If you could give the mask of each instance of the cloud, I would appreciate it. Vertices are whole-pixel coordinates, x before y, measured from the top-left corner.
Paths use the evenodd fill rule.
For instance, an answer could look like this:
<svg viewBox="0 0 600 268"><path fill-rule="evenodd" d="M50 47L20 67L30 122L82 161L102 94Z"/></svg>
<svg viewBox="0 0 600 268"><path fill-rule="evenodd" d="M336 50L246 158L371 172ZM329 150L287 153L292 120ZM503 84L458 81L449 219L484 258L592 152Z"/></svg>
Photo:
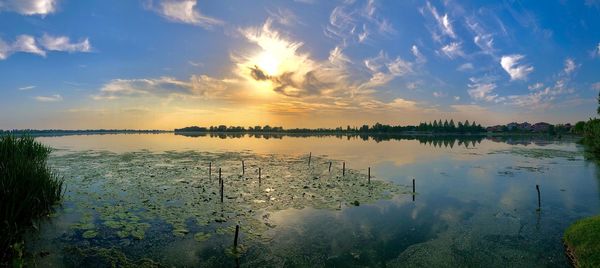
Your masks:
<svg viewBox="0 0 600 268"><path fill-rule="evenodd" d="M534 67L524 64L518 64L525 56L517 54L513 54L511 55L506 55L501 57L500 63L502 67L510 76L512 80L526 80L528 75L534 70Z"/></svg>
<svg viewBox="0 0 600 268"><path fill-rule="evenodd" d="M374 88L386 84L395 78L408 75L413 73L413 63L406 61L399 57L391 60L384 51L380 51L376 57L368 58L364 60L364 64L371 74L371 78L368 82L364 83L359 87L364 88Z"/></svg>
<svg viewBox="0 0 600 268"><path fill-rule="evenodd" d="M434 93L433 91L433 96L437 98L446 97L447 95L447 93L439 91L435 91Z"/></svg>
<svg viewBox="0 0 600 268"><path fill-rule="evenodd" d="M464 52L462 51L461 44L457 42L453 42L451 43L446 45L441 48L441 52L445 55L451 59L453 59L459 56L464 56Z"/></svg>
<svg viewBox="0 0 600 268"><path fill-rule="evenodd" d="M464 71L473 70L474 68L473 64L471 63L463 63L465 64L461 64L457 69L459 71Z"/></svg>
<svg viewBox="0 0 600 268"><path fill-rule="evenodd" d="M441 34L451 37L452 39L456 39L457 37L455 33L453 28L452 23L449 18L448 14L440 15L440 14L434 6L428 1L427 2L427 8L437 23L437 26ZM434 37L434 39L438 39L440 38Z"/></svg>
<svg viewBox="0 0 600 268"><path fill-rule="evenodd" d="M572 58L568 58L564 60L566 61L565 62L563 72L567 75L568 75L575 71L578 66Z"/></svg>
<svg viewBox="0 0 600 268"><path fill-rule="evenodd" d="M334 8L330 14L329 23L325 28L324 33L326 36L336 40L341 41L341 46L344 47L355 42L362 43L368 41L370 36L375 36L375 33L384 36L396 33L394 28L387 19L383 18L378 14L376 5L374 0L370 0L365 3L361 1L346 1L345 3Z"/></svg>
<svg viewBox="0 0 600 268"><path fill-rule="evenodd" d="M6 59L11 55L18 52L29 53L44 56L46 55L46 52L39 48L37 44L35 39L31 36L27 35L19 35L16 39L12 44L6 43L4 40L0 39L0 60Z"/></svg>
<svg viewBox="0 0 600 268"><path fill-rule="evenodd" d="M425 56L420 52L419 48L415 45L413 45L411 49L411 51L415 57L418 64L422 64L426 62L427 60Z"/></svg>
<svg viewBox="0 0 600 268"><path fill-rule="evenodd" d="M154 4L153 0L147 3L147 8L153 10L168 20L174 22L195 25L209 29L214 26L223 24L223 21L204 15L198 10L195 8L197 4L197 0L157 0L158 4Z"/></svg>
<svg viewBox="0 0 600 268"><path fill-rule="evenodd" d="M522 107L531 109L542 108L546 108L551 107L554 101L556 101L558 96L562 95L571 94L576 91L572 88L568 88L568 79L558 79L553 86L549 86L542 89L536 90L528 94L520 95L511 95L506 97L508 104Z"/></svg>
<svg viewBox="0 0 600 268"><path fill-rule="evenodd" d="M6 43L4 40L0 39L0 60L5 60L11 55L18 52L35 54L40 56L45 57L48 51L80 52L88 52L91 50L91 46L87 38L79 43L70 43L69 38L62 36L55 37L45 34L44 34L42 38L36 40L33 36L27 35L19 35L12 44Z"/></svg>
<svg viewBox="0 0 600 268"><path fill-rule="evenodd" d="M280 24L287 26L291 26L299 24L303 24L303 23L296 14L291 11L291 10L284 8L279 8L275 11L267 10L268 13L273 20Z"/></svg>
<svg viewBox="0 0 600 268"><path fill-rule="evenodd" d="M539 82L528 86L528 89L531 90L531 91L540 89L544 87L544 84Z"/></svg>
<svg viewBox="0 0 600 268"><path fill-rule="evenodd" d="M77 43L71 43L70 38L65 36L52 36L45 33L40 40L39 39L40 43L46 50L51 51L74 52L90 52L92 49L88 38L86 38Z"/></svg>
<svg viewBox="0 0 600 268"><path fill-rule="evenodd" d="M497 86L493 81L493 79L486 77L482 78L470 78L470 84L468 84L469 89L467 91L471 98L477 100L481 100L489 102L499 102L503 100L503 98L499 97L498 94L494 94L493 91Z"/></svg>
<svg viewBox="0 0 600 268"><path fill-rule="evenodd" d="M176 96L185 97L195 97L208 99L213 98L223 97L229 81L216 79L205 75L192 75L188 81L179 80L172 77L163 77L151 79L114 79L103 85L98 94L91 96L95 100L113 100L125 97L172 97Z"/></svg>
<svg viewBox="0 0 600 268"><path fill-rule="evenodd" d="M63 100L62 96L58 94L54 94L56 95L46 96L36 96L35 99L40 102L58 102Z"/></svg>
<svg viewBox="0 0 600 268"><path fill-rule="evenodd" d="M18 88L18 90L22 90L21 91L34 89L36 86L30 85L31 86L26 86Z"/></svg>
<svg viewBox="0 0 600 268"><path fill-rule="evenodd" d="M56 12L59 0L2 0L0 3L0 11L9 11L18 13L24 15L40 15L44 16Z"/></svg>
<svg viewBox="0 0 600 268"><path fill-rule="evenodd" d="M600 82L595 82L597 83L593 83L591 86L592 89L598 91L600 91Z"/></svg>

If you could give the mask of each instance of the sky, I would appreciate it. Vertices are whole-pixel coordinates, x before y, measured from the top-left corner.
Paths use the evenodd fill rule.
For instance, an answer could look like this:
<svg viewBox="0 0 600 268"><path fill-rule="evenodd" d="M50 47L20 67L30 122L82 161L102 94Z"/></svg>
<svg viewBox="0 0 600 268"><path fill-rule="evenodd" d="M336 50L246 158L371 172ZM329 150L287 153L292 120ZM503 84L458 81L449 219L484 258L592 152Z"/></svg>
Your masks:
<svg viewBox="0 0 600 268"><path fill-rule="evenodd" d="M357 126L379 122L387 124L415 124L441 119L468 120L487 125L524 122L572 123L595 116L600 80L600 0L562 1L474 1L359 0L333 1L302 0L290 1L116 0L0 0L0 129L97 129L101 128L170 129L194 125L205 126L221 124L247 126L320 127Z"/></svg>

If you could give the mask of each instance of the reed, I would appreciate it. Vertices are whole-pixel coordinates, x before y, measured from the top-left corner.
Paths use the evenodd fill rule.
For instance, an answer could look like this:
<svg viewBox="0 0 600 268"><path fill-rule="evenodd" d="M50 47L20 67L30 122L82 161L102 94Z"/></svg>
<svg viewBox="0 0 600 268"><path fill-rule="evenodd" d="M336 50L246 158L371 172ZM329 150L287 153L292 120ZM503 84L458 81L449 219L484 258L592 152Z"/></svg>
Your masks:
<svg viewBox="0 0 600 268"><path fill-rule="evenodd" d="M50 148L34 140L34 138L26 135L18 137L11 135L0 136L0 235L0 267L19 260L13 260L16 255L20 255L19 248L22 248L22 234L40 219L47 216L52 210L54 205L59 202L63 194L63 180L47 166L46 161L51 152Z"/></svg>

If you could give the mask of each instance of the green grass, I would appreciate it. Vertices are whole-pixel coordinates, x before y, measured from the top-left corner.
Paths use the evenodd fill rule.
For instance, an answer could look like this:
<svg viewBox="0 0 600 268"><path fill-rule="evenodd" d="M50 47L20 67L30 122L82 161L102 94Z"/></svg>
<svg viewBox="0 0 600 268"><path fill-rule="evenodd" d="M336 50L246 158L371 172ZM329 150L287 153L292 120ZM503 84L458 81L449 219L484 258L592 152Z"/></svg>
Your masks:
<svg viewBox="0 0 600 268"><path fill-rule="evenodd" d="M600 267L600 215L580 220L571 225L565 232L563 239L569 250L572 251L576 261L577 267Z"/></svg>
<svg viewBox="0 0 600 268"><path fill-rule="evenodd" d="M62 198L63 190L63 180L47 167L46 161L52 149L36 141L30 136L17 137L12 135L2 135L0 139L0 235L0 266L8 265L19 266L23 252L23 244L22 237L23 233L40 219L47 216L51 211L54 205Z"/></svg>

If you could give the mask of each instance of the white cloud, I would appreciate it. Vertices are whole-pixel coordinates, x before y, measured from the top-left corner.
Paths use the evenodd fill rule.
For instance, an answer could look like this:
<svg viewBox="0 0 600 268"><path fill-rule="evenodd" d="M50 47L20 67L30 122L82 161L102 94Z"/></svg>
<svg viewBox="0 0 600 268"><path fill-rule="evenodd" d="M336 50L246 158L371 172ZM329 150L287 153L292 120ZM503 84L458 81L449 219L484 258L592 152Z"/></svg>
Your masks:
<svg viewBox="0 0 600 268"><path fill-rule="evenodd" d="M374 0L370 0L366 2L360 1L346 1L341 5L334 8L330 14L329 23L325 28L324 34L333 39L341 41L341 46L346 46L351 43L356 42L362 43L367 41L372 36L376 34L386 36L395 33L395 29L386 19L379 16Z"/></svg>
<svg viewBox="0 0 600 268"><path fill-rule="evenodd" d="M30 85L31 86L26 86L18 88L18 90L22 90L21 91L34 89L36 86Z"/></svg>
<svg viewBox="0 0 600 268"><path fill-rule="evenodd" d="M455 101L459 101L460 100L460 96L455 96L453 97Z"/></svg>
<svg viewBox="0 0 600 268"><path fill-rule="evenodd" d="M36 96L35 99L40 102L58 102L63 100L62 96L58 94L54 94L56 95L46 96Z"/></svg>
<svg viewBox="0 0 600 268"><path fill-rule="evenodd" d="M174 22L196 25L206 28L210 28L216 25L224 24L222 21L205 15L195 8L197 4L197 0L158 0L159 4L155 5L151 2L149 2L149 8L152 9L167 19Z"/></svg>
<svg viewBox="0 0 600 268"><path fill-rule="evenodd" d="M411 51L415 57L416 58L416 62L420 64L425 63L427 60L425 56L420 52L419 48L415 45L413 45L411 49Z"/></svg>
<svg viewBox="0 0 600 268"><path fill-rule="evenodd" d="M71 43L69 37L63 36L53 36L44 34L40 40L39 39L40 43L46 50L51 51L76 52L91 52L91 46L88 38L86 38L81 41L77 43Z"/></svg>
<svg viewBox="0 0 600 268"><path fill-rule="evenodd" d="M570 74L575 71L578 66L572 58L567 58L565 61L565 65L563 70L566 75Z"/></svg>
<svg viewBox="0 0 600 268"><path fill-rule="evenodd" d="M284 25L288 26L292 26L298 24L303 24L302 22L295 13L288 9L282 8L280 8L275 11L267 10L267 11L272 19L278 23Z"/></svg>
<svg viewBox="0 0 600 268"><path fill-rule="evenodd" d="M59 0L2 0L0 3L0 11L4 11L3 10L15 12L24 15L45 15L56 12Z"/></svg>
<svg viewBox="0 0 600 268"><path fill-rule="evenodd" d="M433 92L433 96L437 98L445 97L448 95L444 92L438 91L434 91L436 92Z"/></svg>
<svg viewBox="0 0 600 268"><path fill-rule="evenodd" d="M451 22L449 18L448 14L440 15L435 7L429 2L427 2L427 7L430 12L436 21L439 29L441 33L446 35L454 39L458 38L457 37L455 33Z"/></svg>
<svg viewBox="0 0 600 268"><path fill-rule="evenodd" d="M457 42L453 42L451 43L446 45L441 48L441 50L445 55L451 59L453 59L458 56L464 56L464 52L462 51L461 44Z"/></svg>
<svg viewBox="0 0 600 268"><path fill-rule="evenodd" d="M595 90L600 91L600 82L595 82L597 83L593 83L591 86L592 89Z"/></svg>
<svg viewBox="0 0 600 268"><path fill-rule="evenodd" d="M48 51L84 52L87 52L91 50L91 46L87 38L79 43L70 43L68 37L53 37L45 34L41 39L36 40L33 36L27 35L21 35L16 37L15 41L11 44L4 41L5 40L0 39L0 60L5 60L11 55L18 52L34 54L45 57Z"/></svg>
<svg viewBox="0 0 600 268"><path fill-rule="evenodd" d="M542 88L544 85L545 84L539 82L528 86L528 89L534 91L532 90L537 90Z"/></svg>
<svg viewBox="0 0 600 268"><path fill-rule="evenodd" d="M499 102L503 100L503 98L499 97L498 98L498 94L494 94L493 91L497 86L491 79L487 78L470 78L470 84L468 84L469 89L467 92L473 99L478 100L483 100L489 102Z"/></svg>
<svg viewBox="0 0 600 268"><path fill-rule="evenodd" d="M13 44L11 49L15 52L22 52L36 54L41 56L45 56L46 55L45 51L44 51L38 47L35 40L32 36L26 35L20 35Z"/></svg>
<svg viewBox="0 0 600 268"><path fill-rule="evenodd" d="M525 80L530 73L534 71L534 67L526 64L518 64L525 56L517 54L513 54L511 55L506 55L501 57L500 63L502 67L510 76L512 80Z"/></svg>
<svg viewBox="0 0 600 268"><path fill-rule="evenodd" d="M474 68L473 64L471 63L463 63L465 64L461 64L457 69L459 71L464 71L473 70Z"/></svg>

